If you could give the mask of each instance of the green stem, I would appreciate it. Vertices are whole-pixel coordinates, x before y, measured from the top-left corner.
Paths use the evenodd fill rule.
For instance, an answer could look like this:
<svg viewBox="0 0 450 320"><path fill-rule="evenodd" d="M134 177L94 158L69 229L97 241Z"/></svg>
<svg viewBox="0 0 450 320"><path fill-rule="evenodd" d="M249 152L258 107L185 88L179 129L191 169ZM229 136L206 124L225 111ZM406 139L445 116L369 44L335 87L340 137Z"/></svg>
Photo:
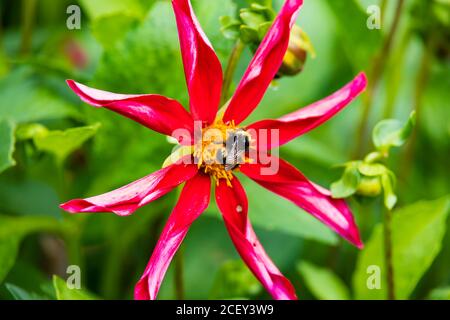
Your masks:
<svg viewBox="0 0 450 320"><path fill-rule="evenodd" d="M22 0L22 29L21 48L21 52L23 56L29 53L31 47L33 30L35 21L36 12L37 0Z"/></svg>
<svg viewBox="0 0 450 320"><path fill-rule="evenodd" d="M68 235L65 236L65 240L67 255L69 260L69 264L72 265L77 265L83 272L84 270L84 263L83 258L81 252L81 228L79 228L80 223L76 223L77 227L77 230Z"/></svg>
<svg viewBox="0 0 450 320"><path fill-rule="evenodd" d="M2 29L3 23L2 17L3 13L3 3L0 3L0 53L2 53L3 49L3 27Z"/></svg>
<svg viewBox="0 0 450 320"><path fill-rule="evenodd" d="M224 80L222 90L221 102L221 106L225 104L229 98L230 89L233 79L234 74L236 70L239 60L243 52L245 45L242 41L238 39L232 51L227 64L227 67L224 74Z"/></svg>
<svg viewBox="0 0 450 320"><path fill-rule="evenodd" d="M387 4L387 0L381 0L380 4L381 20L381 24L383 25L385 21L384 17L385 15Z"/></svg>
<svg viewBox="0 0 450 320"><path fill-rule="evenodd" d="M419 69L415 85L413 103L413 107L416 113L416 123L409 142L406 148L404 156L402 163L404 164L400 173L401 181L405 182L408 176L411 169L417 137L417 131L419 127L419 122L421 118L422 110L422 102L425 91L428 81L432 60L432 56L434 49L434 38L433 36L426 42L420 65L420 69Z"/></svg>
<svg viewBox="0 0 450 320"><path fill-rule="evenodd" d="M75 216L64 212L63 215L65 223L71 226L71 230L70 234L66 235L64 239L65 241L67 256L68 254L69 264L74 265L78 265L80 269L84 271L84 259L82 253L82 235L85 223L87 217L82 215ZM66 181L66 173L64 165L64 161L60 159L56 159L55 162L57 182L58 188L58 192L61 199L69 199L69 194L68 185Z"/></svg>
<svg viewBox="0 0 450 320"><path fill-rule="evenodd" d="M152 212L141 212L141 218L132 220L129 225L123 226L120 220L121 237L112 239L111 244L111 248L105 261L105 271L102 276L101 283L101 290L105 299L116 299L121 298L121 276L130 260L129 255L130 248L136 243L148 234L149 228L155 235L156 239L152 239L151 244L153 246L155 245L159 234L160 219L163 215L163 213L169 210L165 203L156 202L152 208Z"/></svg>
<svg viewBox="0 0 450 320"><path fill-rule="evenodd" d="M369 79L370 79L363 102L363 111L358 129L356 148L353 157L359 159L364 152L365 141L367 136L368 121L373 103L374 93L376 90L380 81L391 51L393 41L398 30L401 14L404 4L404 0L398 0L395 14L393 22L389 32L378 55L375 58L371 69L369 73Z"/></svg>
<svg viewBox="0 0 450 320"><path fill-rule="evenodd" d="M387 277L387 284L388 300L396 300L395 293L394 266L393 265L392 242L392 213L390 209L385 209L385 213L383 222L384 230L384 249L385 265Z"/></svg>
<svg viewBox="0 0 450 320"><path fill-rule="evenodd" d="M337 267L339 260L339 255L341 251L343 243L342 238L338 238L338 242L333 246L329 249L328 254L327 260L327 264L330 269L335 270Z"/></svg>
<svg viewBox="0 0 450 320"><path fill-rule="evenodd" d="M181 247L180 248L175 257L175 266L174 264L175 270L175 291L176 299L179 300L184 300L184 276L183 272L184 266L184 262L183 251Z"/></svg>
<svg viewBox="0 0 450 320"><path fill-rule="evenodd" d="M383 111L383 118L390 118L393 116L395 109L395 104L398 93L402 83L403 83L402 78L403 74L402 73L404 66L405 56L407 52L408 46L410 43L412 33L410 29L405 32L402 38L401 42L398 49L395 54L392 61L392 67L389 73L388 78L386 82L386 92L387 90L386 100Z"/></svg>

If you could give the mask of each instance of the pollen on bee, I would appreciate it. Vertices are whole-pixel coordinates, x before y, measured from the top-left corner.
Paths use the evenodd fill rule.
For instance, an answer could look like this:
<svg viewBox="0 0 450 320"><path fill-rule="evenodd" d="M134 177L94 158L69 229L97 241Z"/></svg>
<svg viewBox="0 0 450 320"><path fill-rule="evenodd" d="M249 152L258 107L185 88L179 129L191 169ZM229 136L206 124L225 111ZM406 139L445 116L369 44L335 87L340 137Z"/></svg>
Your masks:
<svg viewBox="0 0 450 320"><path fill-rule="evenodd" d="M202 138L194 146L193 156L197 162L199 168L203 169L204 173L208 174L213 177L218 185L221 179L225 180L228 186L232 187L231 181L233 177L232 171L238 168L239 164L248 162L245 153L249 147L251 138L249 134L244 130L235 126L233 121L228 123L218 120L210 126L202 129ZM238 138L241 146L243 147L238 148Z"/></svg>

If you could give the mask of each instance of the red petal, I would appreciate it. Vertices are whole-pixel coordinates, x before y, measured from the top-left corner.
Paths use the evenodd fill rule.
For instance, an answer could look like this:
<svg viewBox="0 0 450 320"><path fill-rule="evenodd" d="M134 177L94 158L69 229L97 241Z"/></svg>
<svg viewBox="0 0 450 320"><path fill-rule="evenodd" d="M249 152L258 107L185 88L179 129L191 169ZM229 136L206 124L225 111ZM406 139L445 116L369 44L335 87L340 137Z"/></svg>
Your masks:
<svg viewBox="0 0 450 320"><path fill-rule="evenodd" d="M284 277L268 256L256 236L248 218L248 204L246 195L244 190L237 178L231 180L232 188L228 187L225 183L220 183L216 190L216 201L219 208L222 213L227 229L236 248L242 258L254 274L264 286L274 299L287 300L292 300L297 299L294 288L287 278Z"/></svg>
<svg viewBox="0 0 450 320"><path fill-rule="evenodd" d="M240 83L224 115L224 122L234 120L236 125L242 122L257 106L263 97L268 87L278 71L288 47L291 29L295 22L296 17L303 0L287 0L258 49Z"/></svg>
<svg viewBox="0 0 450 320"><path fill-rule="evenodd" d="M155 300L165 274L172 259L186 235L190 226L208 206L210 198L210 178L204 174L199 174L187 182L182 191L178 202L168 220L160 237L142 277L136 285L135 290L135 299L140 300Z"/></svg>
<svg viewBox="0 0 450 320"><path fill-rule="evenodd" d="M194 120L201 120L209 124L214 121L220 101L221 92L223 77L221 64L214 51L209 41L201 28L193 11L189 0L172 0L174 10L176 18L186 79L190 97L190 107Z"/></svg>
<svg viewBox="0 0 450 320"><path fill-rule="evenodd" d="M112 212L118 215L123 216L129 215L139 208L159 198L169 192L178 185L191 178L197 173L198 169L197 165L174 164L153 173L141 179L116 190L97 196L85 199L75 199L61 205L60 207L65 210L72 213L93 212Z"/></svg>
<svg viewBox="0 0 450 320"><path fill-rule="evenodd" d="M262 150L270 149L282 145L322 124L344 108L361 93L365 89L367 82L365 74L361 73L355 79L339 90L331 95L313 104L275 120L265 120L259 121L249 126L248 129L253 129L256 135L262 132L267 132L267 139L261 139L261 143L258 143L258 148ZM270 130L278 130L279 138L277 142L270 139ZM268 131L259 131L265 129Z"/></svg>
<svg viewBox="0 0 450 320"><path fill-rule="evenodd" d="M355 223L354 218L347 204L341 199L333 199L329 191L309 181L301 172L285 161L281 159L271 156L271 161L272 169L267 166L259 164L249 164L241 165L240 170L246 175L265 188L289 200L306 211L310 213L357 247L362 248L363 245L360 238L358 229ZM279 160L279 167L273 166Z"/></svg>
<svg viewBox="0 0 450 320"><path fill-rule="evenodd" d="M104 107L131 119L157 132L176 138L184 144L190 144L193 136L193 119L180 103L175 100L158 95L129 95L112 93L88 87L72 80L66 80L69 86L83 101L96 107ZM184 132L176 131L183 128Z"/></svg>

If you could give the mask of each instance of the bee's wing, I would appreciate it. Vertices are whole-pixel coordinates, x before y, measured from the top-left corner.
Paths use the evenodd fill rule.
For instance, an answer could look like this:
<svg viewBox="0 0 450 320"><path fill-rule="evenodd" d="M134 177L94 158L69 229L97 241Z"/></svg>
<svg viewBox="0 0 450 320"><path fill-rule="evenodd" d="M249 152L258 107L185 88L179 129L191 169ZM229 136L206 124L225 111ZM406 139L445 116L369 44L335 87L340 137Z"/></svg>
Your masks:
<svg viewBox="0 0 450 320"><path fill-rule="evenodd" d="M227 149L226 164L234 164L236 156L236 154L238 151L238 145L237 141L236 141L232 143L229 149L228 151Z"/></svg>

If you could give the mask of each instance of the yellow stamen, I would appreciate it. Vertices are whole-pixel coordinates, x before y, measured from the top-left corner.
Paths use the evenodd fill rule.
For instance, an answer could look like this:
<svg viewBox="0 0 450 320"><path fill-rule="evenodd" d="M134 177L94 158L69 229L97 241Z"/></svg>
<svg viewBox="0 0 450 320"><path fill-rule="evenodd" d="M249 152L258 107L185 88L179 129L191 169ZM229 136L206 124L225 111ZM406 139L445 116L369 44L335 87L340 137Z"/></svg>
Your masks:
<svg viewBox="0 0 450 320"><path fill-rule="evenodd" d="M195 145L194 148L193 154L198 163L199 168L203 169L204 173L210 175L215 181L218 186L221 179L225 180L228 186L232 186L231 181L233 178L232 170L226 170L225 165L223 162L223 156L226 152L225 144L229 134L240 129L235 126L234 120L226 123L225 123L218 117L211 126L207 127L202 130L202 140Z"/></svg>

